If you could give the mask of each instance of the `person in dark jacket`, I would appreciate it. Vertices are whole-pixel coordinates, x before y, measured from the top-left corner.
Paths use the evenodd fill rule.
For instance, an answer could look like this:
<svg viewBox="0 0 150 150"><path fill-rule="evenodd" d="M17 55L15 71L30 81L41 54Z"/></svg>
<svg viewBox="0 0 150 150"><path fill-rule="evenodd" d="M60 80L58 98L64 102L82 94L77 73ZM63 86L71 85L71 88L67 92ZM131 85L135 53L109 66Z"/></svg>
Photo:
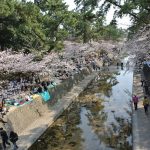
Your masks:
<svg viewBox="0 0 150 150"><path fill-rule="evenodd" d="M11 130L9 138L12 143L14 147L13 150L16 150L18 147L16 143L18 139L18 137L17 133L16 133L12 131Z"/></svg>
<svg viewBox="0 0 150 150"><path fill-rule="evenodd" d="M4 128L0 128L0 133L2 140L2 142L4 150L6 149L6 144L9 145L11 144L8 142L8 136L5 130L2 129Z"/></svg>

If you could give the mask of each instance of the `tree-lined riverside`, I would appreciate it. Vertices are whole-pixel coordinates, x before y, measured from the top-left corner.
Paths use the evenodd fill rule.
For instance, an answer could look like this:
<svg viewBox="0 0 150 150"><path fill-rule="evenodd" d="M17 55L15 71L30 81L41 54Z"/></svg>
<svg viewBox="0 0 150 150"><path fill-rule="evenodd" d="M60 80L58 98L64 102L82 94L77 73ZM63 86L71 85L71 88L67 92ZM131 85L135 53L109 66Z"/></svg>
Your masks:
<svg viewBox="0 0 150 150"><path fill-rule="evenodd" d="M131 109L128 104L132 96L131 88L133 71L129 69L130 61L126 62L126 69L122 60L123 56L134 55L135 71L139 73L136 79L133 92L138 96L138 90L142 94L139 103L144 96L150 97L150 79L149 75L150 59L150 0L74 0L75 7L72 11L64 0L0 0L0 116L0 122L2 143L4 150L10 139L9 136L10 131L17 133L19 137L17 140L19 148L27 149L37 140L39 136L41 141L37 141L30 149L39 149L87 149L130 150L132 149L131 120ZM133 110L133 150L140 145L145 149L149 147L149 134L145 133L149 130L149 118L142 117L143 106L139 105L140 109ZM132 24L128 29L118 28L118 19L128 15ZM85 87L89 88L79 96L79 101L74 103L68 108L69 104L82 92ZM87 87L88 83L94 78L98 71L100 73L97 80ZM67 109L49 129L43 135L43 133L65 109ZM113 7L114 13L110 15L113 16L111 21L107 23L107 16L111 11ZM142 88L138 88L140 79L144 81ZM115 73L113 67L120 70ZM140 118L144 124L141 126ZM122 24L127 24L125 20ZM68 92L73 90L73 94ZM17 143L13 143L15 148ZM68 93L72 96L67 97ZM146 73L143 72L146 67ZM138 115L138 119L134 116Z"/></svg>

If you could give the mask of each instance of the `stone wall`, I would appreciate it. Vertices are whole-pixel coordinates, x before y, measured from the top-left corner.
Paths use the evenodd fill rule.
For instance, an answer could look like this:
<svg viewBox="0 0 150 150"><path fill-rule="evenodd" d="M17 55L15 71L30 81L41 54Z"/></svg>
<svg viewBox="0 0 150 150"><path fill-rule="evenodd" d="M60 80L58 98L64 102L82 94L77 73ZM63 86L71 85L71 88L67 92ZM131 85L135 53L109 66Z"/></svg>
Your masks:
<svg viewBox="0 0 150 150"><path fill-rule="evenodd" d="M29 104L16 108L15 109L10 111L7 115L7 120L9 127L8 131L9 129L13 130L19 134L23 131L35 121L42 117L45 114L51 111L52 107L52 104L50 103L55 102L56 104L58 100L73 88L73 86L77 84L80 81L84 79L84 77L90 74L91 74L91 70L90 70L86 68L81 71L81 72L76 74L72 77L65 80L54 88L53 89L49 89L50 95L51 93L52 98L50 101L46 102L44 102L40 96L39 96Z"/></svg>

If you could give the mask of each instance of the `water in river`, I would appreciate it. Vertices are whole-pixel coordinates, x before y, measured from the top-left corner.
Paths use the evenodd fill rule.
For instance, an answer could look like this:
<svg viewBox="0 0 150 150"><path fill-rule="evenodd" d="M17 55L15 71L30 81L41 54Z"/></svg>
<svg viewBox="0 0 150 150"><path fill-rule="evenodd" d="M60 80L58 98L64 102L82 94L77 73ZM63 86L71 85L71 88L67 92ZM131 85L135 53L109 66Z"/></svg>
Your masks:
<svg viewBox="0 0 150 150"><path fill-rule="evenodd" d="M124 70L119 69L115 72L104 72L100 73L96 78L87 88L84 92L80 94L77 102L73 102L69 108L65 111L39 139L29 150L132 150L131 117L131 104L130 102L131 98L133 75L133 71L128 68L124 68Z"/></svg>

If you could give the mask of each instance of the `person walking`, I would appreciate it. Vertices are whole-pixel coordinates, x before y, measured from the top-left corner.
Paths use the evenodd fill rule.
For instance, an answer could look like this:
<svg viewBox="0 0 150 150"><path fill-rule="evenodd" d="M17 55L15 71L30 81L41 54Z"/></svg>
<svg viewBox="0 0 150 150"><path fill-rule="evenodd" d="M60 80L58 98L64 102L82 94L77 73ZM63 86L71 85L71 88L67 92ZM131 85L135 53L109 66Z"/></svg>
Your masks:
<svg viewBox="0 0 150 150"><path fill-rule="evenodd" d="M119 62L117 62L117 70L119 67Z"/></svg>
<svg viewBox="0 0 150 150"><path fill-rule="evenodd" d="M18 137L17 132L16 134L13 130L12 132L11 130L9 138L13 145L14 146L13 149L14 150L18 149L18 147L16 143L18 141Z"/></svg>
<svg viewBox="0 0 150 150"><path fill-rule="evenodd" d="M148 113L149 101L147 98L147 96L144 96L143 104L146 116Z"/></svg>
<svg viewBox="0 0 150 150"><path fill-rule="evenodd" d="M8 136L5 130L2 129L4 128L0 128L0 133L2 140L3 149L5 150L6 148L6 144L9 145L11 144L8 142Z"/></svg>
<svg viewBox="0 0 150 150"><path fill-rule="evenodd" d="M135 110L137 110L138 106L139 99L135 94L132 99L132 100L134 104Z"/></svg>
<svg viewBox="0 0 150 150"><path fill-rule="evenodd" d="M121 68L123 68L123 62L121 62Z"/></svg>
<svg viewBox="0 0 150 150"><path fill-rule="evenodd" d="M96 65L94 60L93 59L91 63L93 70L96 70Z"/></svg>
<svg viewBox="0 0 150 150"><path fill-rule="evenodd" d="M143 79L141 79L141 85L143 88L145 80Z"/></svg>

